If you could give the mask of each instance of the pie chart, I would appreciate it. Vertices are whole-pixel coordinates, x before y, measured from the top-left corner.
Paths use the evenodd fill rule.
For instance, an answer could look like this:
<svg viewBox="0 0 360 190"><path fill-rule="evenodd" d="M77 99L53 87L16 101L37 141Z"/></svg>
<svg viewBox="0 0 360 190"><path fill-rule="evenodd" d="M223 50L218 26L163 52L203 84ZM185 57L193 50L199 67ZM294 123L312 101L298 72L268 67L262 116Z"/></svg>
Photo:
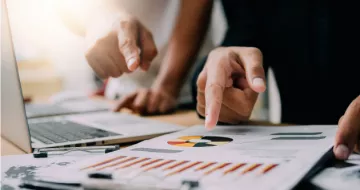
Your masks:
<svg viewBox="0 0 360 190"><path fill-rule="evenodd" d="M210 147L222 145L229 143L233 141L233 139L227 137L211 136L183 136L173 140L169 140L167 143L170 145L181 147Z"/></svg>

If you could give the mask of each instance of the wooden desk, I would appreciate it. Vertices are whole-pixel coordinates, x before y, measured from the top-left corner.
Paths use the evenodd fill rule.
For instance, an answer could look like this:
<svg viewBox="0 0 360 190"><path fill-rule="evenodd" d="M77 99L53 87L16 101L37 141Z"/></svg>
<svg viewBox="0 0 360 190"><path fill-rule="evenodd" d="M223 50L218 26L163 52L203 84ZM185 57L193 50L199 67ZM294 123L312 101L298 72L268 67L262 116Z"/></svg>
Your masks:
<svg viewBox="0 0 360 190"><path fill-rule="evenodd" d="M145 118L147 118L165 122L184 126L190 126L194 125L203 124L203 120L199 119L195 111L179 111L173 114L158 116L150 116ZM1 156L10 155L25 154L25 152L24 152L13 144L5 139L1 137Z"/></svg>

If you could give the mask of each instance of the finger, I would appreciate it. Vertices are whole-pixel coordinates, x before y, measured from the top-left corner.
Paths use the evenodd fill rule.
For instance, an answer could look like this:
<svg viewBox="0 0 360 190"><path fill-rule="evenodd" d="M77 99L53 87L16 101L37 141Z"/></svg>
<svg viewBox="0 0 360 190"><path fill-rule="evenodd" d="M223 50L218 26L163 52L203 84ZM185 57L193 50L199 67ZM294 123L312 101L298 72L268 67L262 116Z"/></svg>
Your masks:
<svg viewBox="0 0 360 190"><path fill-rule="evenodd" d="M205 96L203 92L198 91L197 96L197 104L201 105L201 106L205 107L206 103L205 105Z"/></svg>
<svg viewBox="0 0 360 190"><path fill-rule="evenodd" d="M107 57L103 57L103 59L102 64L107 66L107 71L106 69L107 74L114 78L120 77L123 73L119 68L116 63L114 59L113 59L109 56Z"/></svg>
<svg viewBox="0 0 360 190"><path fill-rule="evenodd" d="M123 108L127 108L131 109L131 106L137 95L137 92L135 92L131 94L123 97L119 100L116 106L113 110L115 112L119 111Z"/></svg>
<svg viewBox="0 0 360 190"><path fill-rule="evenodd" d="M231 124L239 124L240 121L247 121L249 119L249 115L240 115L237 113L232 109L228 107L223 105L221 109L219 117L219 121L224 123Z"/></svg>
<svg viewBox="0 0 360 190"><path fill-rule="evenodd" d="M162 100L159 105L159 112L163 114L167 112L168 110L167 111L168 105L167 106L168 102L166 100Z"/></svg>
<svg viewBox="0 0 360 190"><path fill-rule="evenodd" d="M245 68L246 73L246 77L251 88L255 91L259 93L264 92L266 89L265 78L265 74L264 69L262 63L263 63L262 54L260 50L256 48L248 48L245 52L242 47L242 51L237 52L240 54L239 58L241 62Z"/></svg>
<svg viewBox="0 0 360 190"><path fill-rule="evenodd" d="M225 107L233 111L231 112L235 113L239 116L245 117L246 118L250 116L257 97L257 93L256 93L250 89L241 90L236 88L226 88L224 92L224 97L226 97L227 98L223 100L222 107Z"/></svg>
<svg viewBox="0 0 360 190"><path fill-rule="evenodd" d="M128 21L122 21L120 24L120 28L118 31L118 37L119 49L122 54L124 57L127 64L127 66L130 71L134 71L135 70L139 67L140 63L140 54L138 44L138 26L136 21L130 20Z"/></svg>
<svg viewBox="0 0 360 190"><path fill-rule="evenodd" d="M141 56L141 68L146 71L150 66L151 61L155 58L158 52L154 41L153 38L152 34L143 26L141 31L140 38L140 45L142 49Z"/></svg>
<svg viewBox="0 0 360 190"><path fill-rule="evenodd" d="M159 106L159 109L160 113L165 114L163 113L168 113L174 109L173 105L177 104L176 103L175 101L170 99L171 98L166 98L162 100Z"/></svg>
<svg viewBox="0 0 360 190"><path fill-rule="evenodd" d="M144 71L148 71L150 67L151 61L142 60L141 64L140 65L141 69Z"/></svg>
<svg viewBox="0 0 360 190"><path fill-rule="evenodd" d="M197 105L196 109L199 114L204 117L205 117L205 106L198 104Z"/></svg>
<svg viewBox="0 0 360 190"><path fill-rule="evenodd" d="M343 120L344 116L341 116L338 122L338 125L342 125L341 124Z"/></svg>
<svg viewBox="0 0 360 190"><path fill-rule="evenodd" d="M197 80L197 91L200 92L204 92L206 87L207 73L207 69L203 69L202 73L201 71L200 73Z"/></svg>
<svg viewBox="0 0 360 190"><path fill-rule="evenodd" d="M250 89L249 88L244 90L244 91L239 89L233 88L226 88L224 91L224 97L226 97L227 98L223 100L222 104L222 108L226 108L230 110L232 110L232 114L236 114L244 120L250 116L257 98L258 94ZM198 91L197 98L197 104L200 106L205 107L205 102L204 93ZM219 120L221 121L222 115L221 117L222 112L221 108ZM223 118L221 122L224 122Z"/></svg>
<svg viewBox="0 0 360 190"><path fill-rule="evenodd" d="M126 63L125 58L120 54L113 51L109 53L108 54L109 58L114 62L116 67L117 67L117 69L123 73L129 73L130 71L127 66Z"/></svg>
<svg viewBox="0 0 360 190"><path fill-rule="evenodd" d="M88 62L88 63L95 73L99 78L103 79L107 78L107 74L106 76L105 72L98 62L94 57L93 55L87 55L86 58Z"/></svg>
<svg viewBox="0 0 360 190"><path fill-rule="evenodd" d="M221 109L219 116L219 121L225 123L232 124L236 124L240 122L241 121L247 121L248 119L248 117L242 116L237 115L234 111L225 106L224 105ZM205 112L205 106L201 105L202 104L197 104L197 111L200 115L204 116Z"/></svg>
<svg viewBox="0 0 360 190"><path fill-rule="evenodd" d="M136 98L135 99L133 106L133 110L138 113L143 114L147 113L146 112L146 108L145 110L146 107L149 93L148 93L149 91L145 89L140 89L142 90L139 90Z"/></svg>
<svg viewBox="0 0 360 190"><path fill-rule="evenodd" d="M249 99L247 100L253 104L251 106L253 107L255 104L257 100L259 94L251 89L252 88L248 88L244 90L245 93L247 98Z"/></svg>
<svg viewBox="0 0 360 190"><path fill-rule="evenodd" d="M234 86L235 88L244 89L250 88L249 84L246 78L247 77L237 77L239 78L235 78L234 81Z"/></svg>
<svg viewBox="0 0 360 190"><path fill-rule="evenodd" d="M335 156L339 159L347 159L354 147L358 142L360 134L360 96L358 96L350 105L347 109L343 117L343 118L339 124L339 126L335 139L334 152Z"/></svg>
<svg viewBox="0 0 360 190"><path fill-rule="evenodd" d="M150 92L148 107L148 113L157 113L155 112L159 111L159 106L161 99L161 97L159 93L154 92Z"/></svg>
<svg viewBox="0 0 360 190"><path fill-rule="evenodd" d="M205 101L206 105L205 122L205 127L208 129L213 129L217 123L223 99L223 92L226 86L227 79L231 77L231 72L232 70L227 55L225 56L220 52L209 57L206 64L207 68L207 75L212 77L207 77L205 89Z"/></svg>

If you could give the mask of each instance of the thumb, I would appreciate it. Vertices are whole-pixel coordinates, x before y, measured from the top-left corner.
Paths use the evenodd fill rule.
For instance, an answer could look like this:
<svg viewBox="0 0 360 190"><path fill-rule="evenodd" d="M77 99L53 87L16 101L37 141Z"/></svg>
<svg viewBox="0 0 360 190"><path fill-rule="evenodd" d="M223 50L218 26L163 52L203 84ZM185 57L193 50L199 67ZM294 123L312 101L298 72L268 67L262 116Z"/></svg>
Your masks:
<svg viewBox="0 0 360 190"><path fill-rule="evenodd" d="M140 63L140 50L138 46L138 26L136 22L137 21L122 21L121 26L118 32L118 41L119 49L121 53L125 59L127 66L130 71L134 71L139 67Z"/></svg>
<svg viewBox="0 0 360 190"><path fill-rule="evenodd" d="M256 48L250 48L246 47L244 51L244 47L241 47L241 48L238 52L240 60L244 67L245 68L246 76L250 88L256 92L260 93L265 91L266 89L265 78L265 74L263 66L263 59L262 54L260 50Z"/></svg>
<svg viewBox="0 0 360 190"><path fill-rule="evenodd" d="M355 145L359 139L360 131L360 96L358 96L350 105L346 111L344 115L340 120L339 123L339 127L335 138L334 153L337 159L347 159L352 151L354 149Z"/></svg>

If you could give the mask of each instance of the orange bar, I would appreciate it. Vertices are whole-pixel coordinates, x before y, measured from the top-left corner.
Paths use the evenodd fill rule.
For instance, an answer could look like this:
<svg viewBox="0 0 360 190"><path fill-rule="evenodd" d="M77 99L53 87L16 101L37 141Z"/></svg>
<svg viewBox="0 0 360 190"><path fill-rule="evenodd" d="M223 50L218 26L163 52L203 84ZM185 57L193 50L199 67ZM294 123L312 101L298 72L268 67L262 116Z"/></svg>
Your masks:
<svg viewBox="0 0 360 190"><path fill-rule="evenodd" d="M175 171L168 174L165 176L169 176L180 173L192 167L201 163L203 162L199 161L197 162L195 162L188 165Z"/></svg>
<svg viewBox="0 0 360 190"><path fill-rule="evenodd" d="M221 164L214 168L204 173L204 175L208 175L215 171L223 168L231 164L232 163L225 163Z"/></svg>
<svg viewBox="0 0 360 190"><path fill-rule="evenodd" d="M143 164L140 166L141 168L149 165L160 161L163 159L156 159L154 160L153 160Z"/></svg>
<svg viewBox="0 0 360 190"><path fill-rule="evenodd" d="M105 164L106 164L119 159L125 158L127 156L119 156L117 157L103 161L99 163L94 164L81 169L79 170L83 170L99 166Z"/></svg>
<svg viewBox="0 0 360 190"><path fill-rule="evenodd" d="M226 174L234 172L238 169L246 165L245 163L239 163L241 164L237 164L224 172L224 175L226 175Z"/></svg>
<svg viewBox="0 0 360 190"><path fill-rule="evenodd" d="M156 169L161 167L165 165L175 161L176 160L168 160L163 162L148 168L143 171L148 171L152 169Z"/></svg>
<svg viewBox="0 0 360 190"><path fill-rule="evenodd" d="M241 174L244 174L250 172L254 170L263 164L254 164L250 166L244 170Z"/></svg>
<svg viewBox="0 0 360 190"><path fill-rule="evenodd" d="M125 163L132 160L137 159L137 157L131 157L126 159L125 159L110 165L102 167L103 168L98 168L97 171L99 171L103 169L119 165L123 163Z"/></svg>
<svg viewBox="0 0 360 190"><path fill-rule="evenodd" d="M135 165L139 163L150 159L151 158L142 158L142 159L135 161L120 167L116 168L116 170L125 168L129 167L133 165Z"/></svg>
<svg viewBox="0 0 360 190"><path fill-rule="evenodd" d="M206 164L205 164L195 169L195 171L197 171L205 169L217 163L215 162L211 162Z"/></svg>
<svg viewBox="0 0 360 190"><path fill-rule="evenodd" d="M168 167L164 169L163 170L163 171L172 169L176 167L189 162L190 161L181 161L179 162L174 164L169 166L170 167Z"/></svg>
<svg viewBox="0 0 360 190"><path fill-rule="evenodd" d="M278 166L278 164L271 164L267 166L262 170L262 172L260 173L264 174L268 172L274 168Z"/></svg>

